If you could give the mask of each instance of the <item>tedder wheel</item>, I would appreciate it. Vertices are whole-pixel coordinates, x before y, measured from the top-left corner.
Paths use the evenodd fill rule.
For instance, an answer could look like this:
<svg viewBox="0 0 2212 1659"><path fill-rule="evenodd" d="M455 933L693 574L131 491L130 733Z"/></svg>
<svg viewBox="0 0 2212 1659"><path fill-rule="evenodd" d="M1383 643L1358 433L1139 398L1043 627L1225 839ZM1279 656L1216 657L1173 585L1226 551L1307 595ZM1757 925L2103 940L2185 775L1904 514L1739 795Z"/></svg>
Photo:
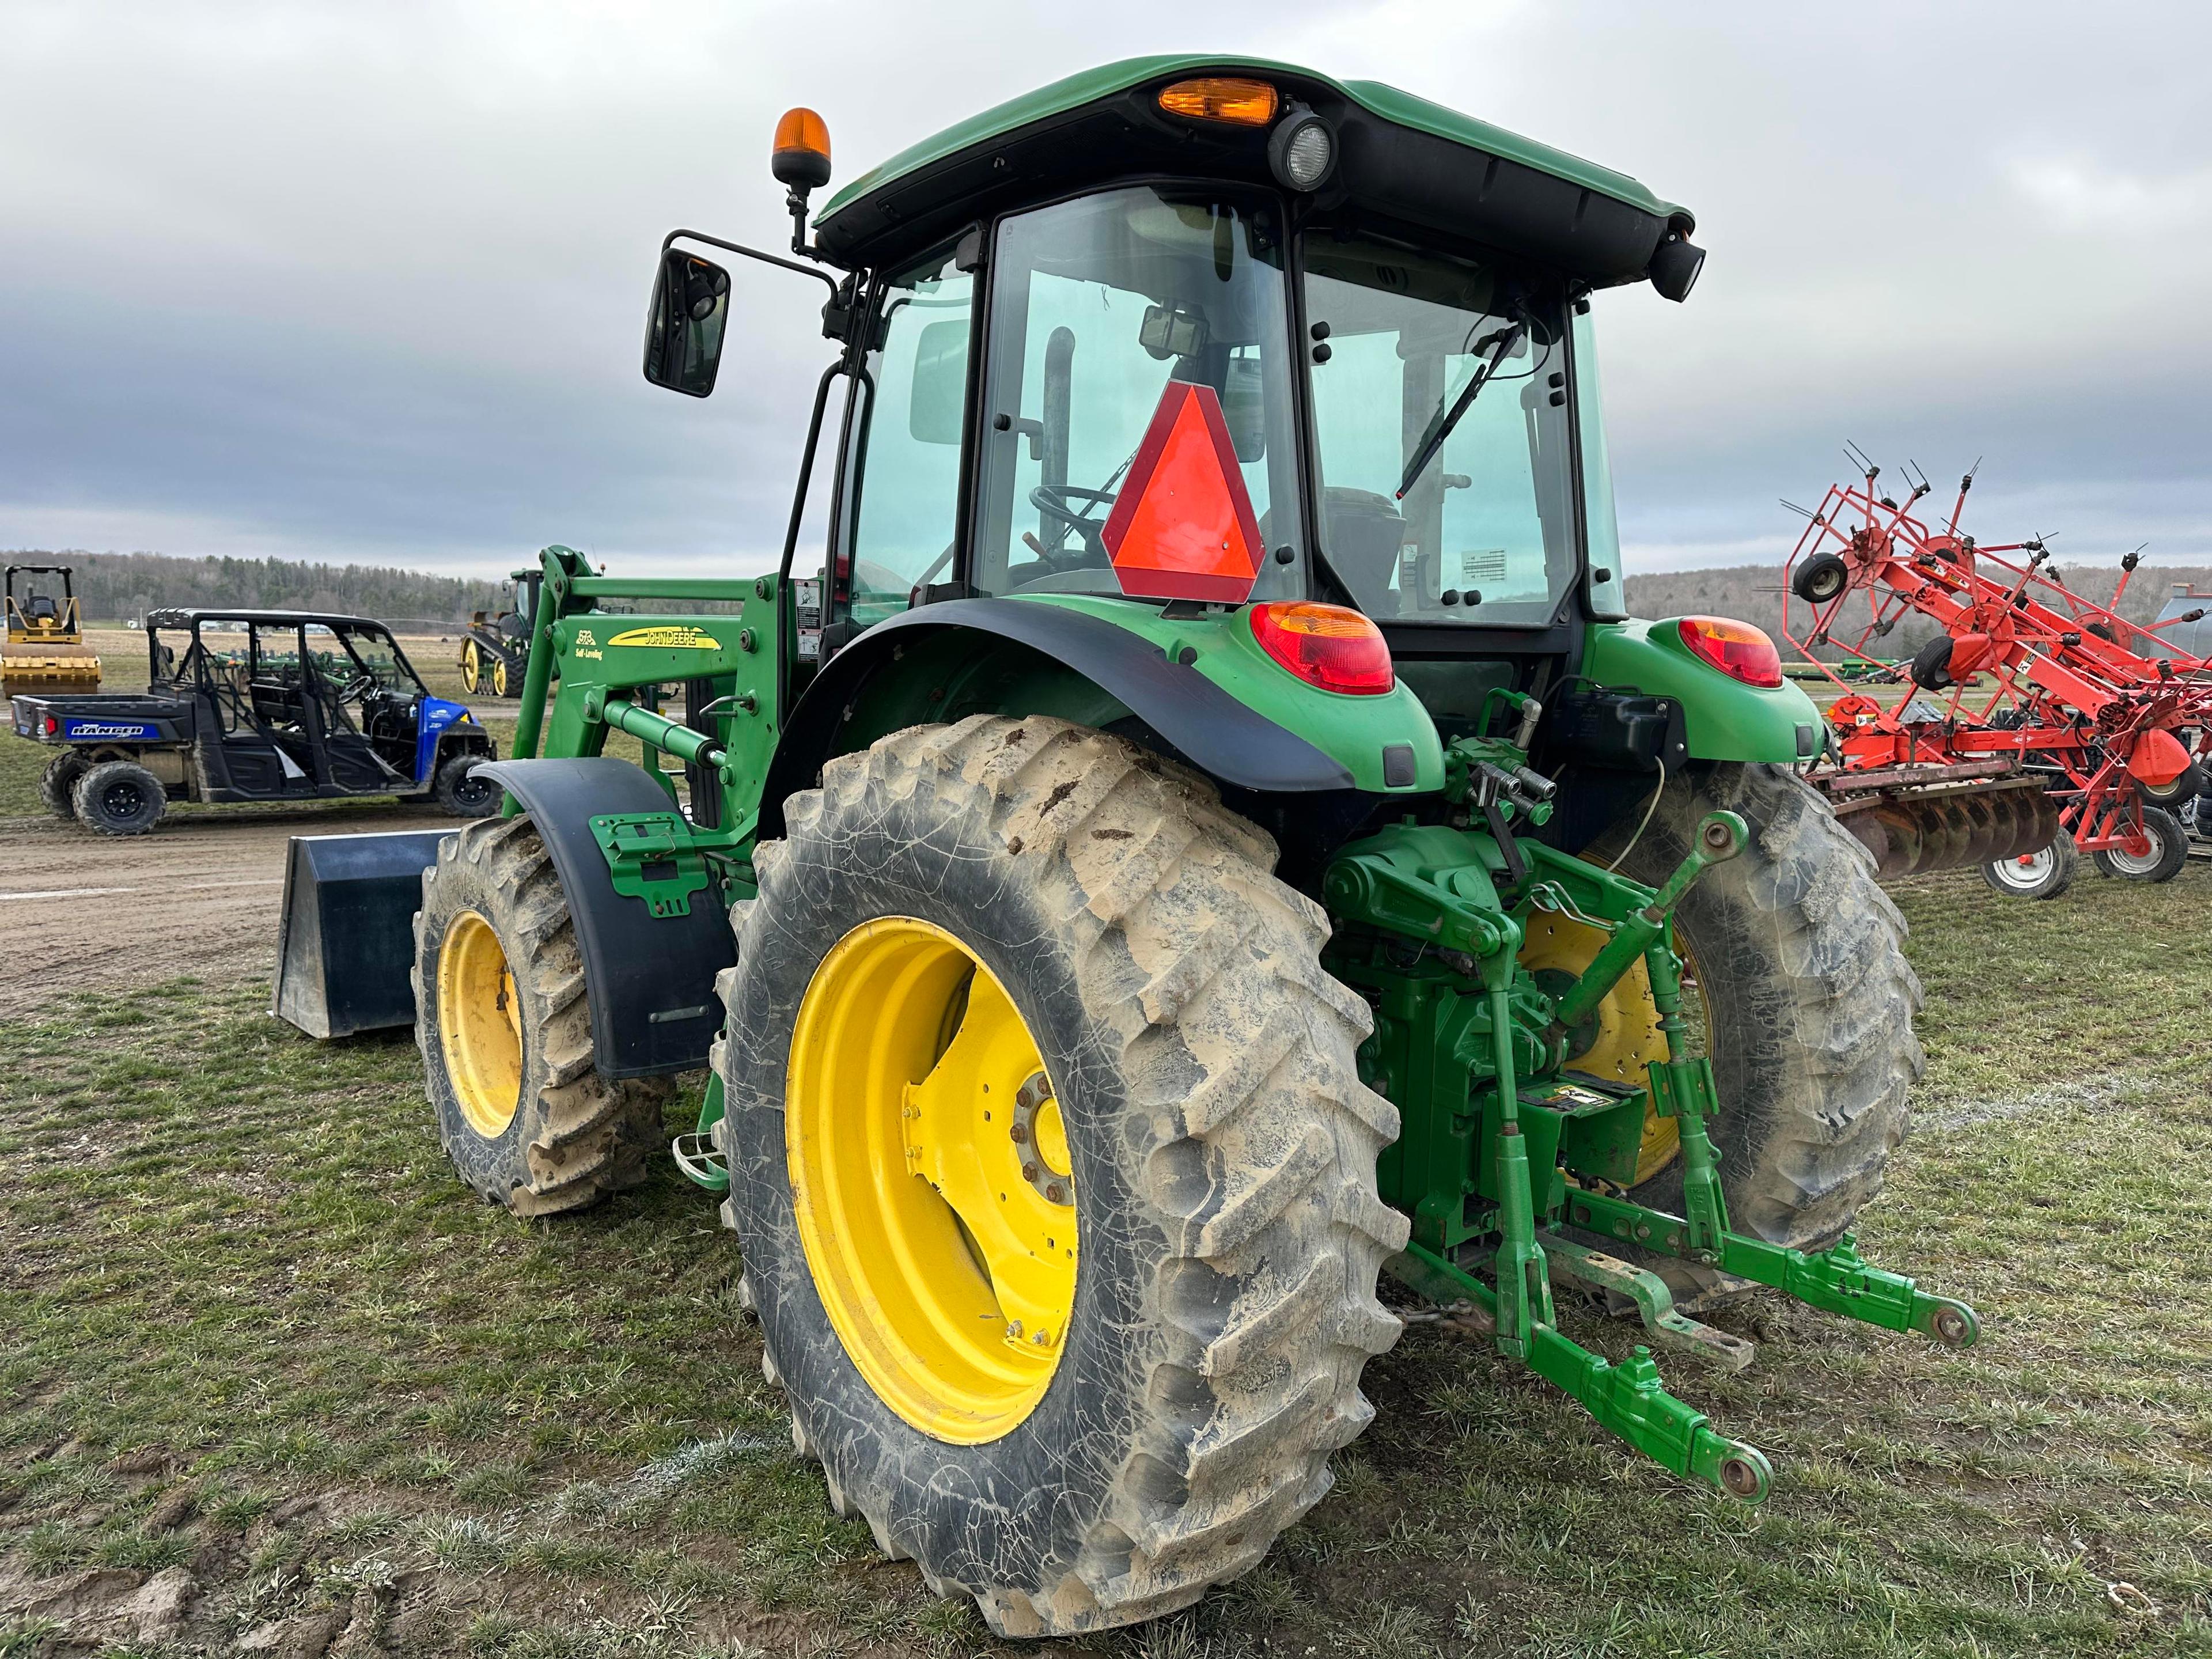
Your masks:
<svg viewBox="0 0 2212 1659"><path fill-rule="evenodd" d="M1399 1132L1395 1109L1358 1082L1353 1051L1372 1027L1370 1010L1319 967L1324 913L1271 876L1276 847L1194 773L1118 738L1054 719L986 716L907 730L827 764L821 787L787 801L787 836L757 853L759 897L738 907L738 964L721 979L728 1027L714 1058L728 1104L720 1133L732 1182L724 1216L741 1238L742 1297L761 1321L766 1374L789 1395L795 1444L823 1464L832 1502L944 1595L972 1597L1000 1634L1029 1638L1115 1626L1174 1611L1250 1566L1332 1484L1327 1458L1370 1420L1359 1372L1401 1329L1374 1295L1379 1264L1407 1240L1408 1224L1376 1197L1376 1156Z"/></svg>
<svg viewBox="0 0 2212 1659"><path fill-rule="evenodd" d="M2177 818L2164 808L2145 805L2141 808L2142 828L2148 844L2139 854L2120 848L2100 849L2091 855L2097 867L2106 876L2156 884L2172 879L2185 866L2188 854L2188 836Z"/></svg>
<svg viewBox="0 0 2212 1659"><path fill-rule="evenodd" d="M645 1179L647 1154L659 1147L668 1083L659 1078L610 1082L597 1073L580 953L564 893L540 836L526 817L472 822L440 842L438 859L424 874L422 908L415 919L416 1033L442 1142L465 1183L520 1216L574 1210Z"/></svg>
<svg viewBox="0 0 2212 1659"><path fill-rule="evenodd" d="M1777 1244L1811 1249L1831 1244L1880 1189L1887 1158L1906 1132L1906 1093L1925 1063L1911 1024L1922 990L1901 950L1906 924L1875 880L1872 856L1838 824L1826 802L1785 767L1728 763L1669 781L1649 825L1620 865L1625 874L1656 885L1688 853L1695 824L1715 808L1741 813L1753 832L1743 854L1704 872L1678 908L1676 931L1702 1006L1707 1054L1714 1068L1719 1110L1711 1122L1733 1228ZM1674 1158L1633 1189L1638 1200L1680 1213L1682 1166ZM1737 1282L1667 1257L1649 1261L1682 1292L1735 1290ZM1626 825L1588 851L1602 864L1619 854ZM1645 1164L1665 1148L1663 1132L1646 1132Z"/></svg>
<svg viewBox="0 0 2212 1659"><path fill-rule="evenodd" d="M482 665L479 647L476 641L471 640L465 644L461 658L461 677L465 691L472 696L478 691L482 677Z"/></svg>
<svg viewBox="0 0 2212 1659"><path fill-rule="evenodd" d="M54 757L44 769L40 779L39 790L41 801L54 816L65 820L75 820L76 814L73 799L74 785L91 764L83 755L72 751L65 751Z"/></svg>
<svg viewBox="0 0 2212 1659"><path fill-rule="evenodd" d="M2078 869L2078 854L2071 836L2062 829L2048 847L2034 854L1988 863L1982 867L1985 883L2001 894L2040 900L2055 899L2069 889Z"/></svg>
<svg viewBox="0 0 2212 1659"><path fill-rule="evenodd" d="M477 769L486 763L481 756L453 756L439 766L434 778L430 798L439 808L457 817L482 817L497 810L505 792L492 777L477 775Z"/></svg>
<svg viewBox="0 0 2212 1659"><path fill-rule="evenodd" d="M1850 584L1850 567L1842 556L1832 551L1822 551L1813 556L1796 568L1790 586L1797 598L1814 605L1826 604L1843 592Z"/></svg>
<svg viewBox="0 0 2212 1659"><path fill-rule="evenodd" d="M162 817L167 804L164 787L149 770L132 761L114 760L91 765L77 776L72 787L71 799L76 818L99 833L118 836L132 836L150 832Z"/></svg>

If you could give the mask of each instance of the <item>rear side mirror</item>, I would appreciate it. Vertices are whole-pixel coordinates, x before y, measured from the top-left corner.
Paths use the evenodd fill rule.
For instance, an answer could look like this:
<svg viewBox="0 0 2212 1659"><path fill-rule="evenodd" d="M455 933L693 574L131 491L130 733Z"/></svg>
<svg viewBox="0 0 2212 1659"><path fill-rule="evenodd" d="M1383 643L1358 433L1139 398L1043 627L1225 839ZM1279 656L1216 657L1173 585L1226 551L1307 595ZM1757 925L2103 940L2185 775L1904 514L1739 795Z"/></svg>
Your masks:
<svg viewBox="0 0 2212 1659"><path fill-rule="evenodd" d="M969 349L969 321L963 318L928 324L917 337L909 403L909 434L918 442L955 446L961 443Z"/></svg>
<svg viewBox="0 0 2212 1659"><path fill-rule="evenodd" d="M731 283L726 270L710 261L672 247L664 250L650 307L643 363L644 376L653 384L701 398L710 394L714 387L725 337Z"/></svg>

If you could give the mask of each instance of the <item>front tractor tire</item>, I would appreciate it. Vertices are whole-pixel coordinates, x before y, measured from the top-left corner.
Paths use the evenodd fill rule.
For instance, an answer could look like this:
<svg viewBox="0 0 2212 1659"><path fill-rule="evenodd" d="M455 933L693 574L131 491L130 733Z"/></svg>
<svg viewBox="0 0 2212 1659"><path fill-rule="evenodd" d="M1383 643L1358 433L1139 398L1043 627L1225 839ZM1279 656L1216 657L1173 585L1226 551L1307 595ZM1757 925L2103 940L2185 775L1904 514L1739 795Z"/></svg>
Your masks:
<svg viewBox="0 0 2212 1659"><path fill-rule="evenodd" d="M758 898L738 907L738 963L720 981L729 1024L714 1060L728 1106L719 1133L732 1179L724 1217L739 1235L768 1375L788 1393L796 1443L823 1463L832 1502L945 1595L971 1597L1001 1636L1035 1638L1115 1626L1172 1612L1249 1568L1330 1487L1328 1458L1370 1421L1359 1373L1401 1329L1374 1294L1380 1263L1406 1242L1408 1224L1376 1197L1376 1155L1399 1131L1395 1109L1358 1081L1353 1052L1372 1025L1367 1006L1320 969L1323 913L1271 876L1276 848L1195 775L1118 738L1053 719L980 717L902 732L827 764L821 787L786 803L787 838L757 851Z"/></svg>
<svg viewBox="0 0 2212 1659"><path fill-rule="evenodd" d="M1838 823L1825 800L1793 773L1780 766L1723 763L1668 781L1650 823L1620 865L1625 874L1656 886L1689 852L1697 823L1717 808L1741 813L1753 831L1743 854L1703 872L1677 909L1676 932L1701 1000L1720 1111L1711 1121L1732 1228L1775 1244L1813 1251L1832 1243L1880 1190L1889 1156L1907 1133L1907 1092L1925 1063L1911 1024L1922 989L1902 951L1906 923L1875 880L1873 857ZM1632 1189L1638 1201L1680 1213L1683 1176L1678 1158ZM1737 1289L1714 1272L1665 1258L1650 1263L1683 1292ZM1618 854L1626 831L1614 832L1586 854L1604 864Z"/></svg>
<svg viewBox="0 0 2212 1659"><path fill-rule="evenodd" d="M520 1217L579 1209L646 1179L647 1157L660 1146L662 1110L671 1090L664 1079L608 1081L595 1070L590 1012L573 920L549 853L528 817L474 821L441 842L437 860L424 872L422 907L415 918L416 1035L442 1143L464 1182Z"/></svg>

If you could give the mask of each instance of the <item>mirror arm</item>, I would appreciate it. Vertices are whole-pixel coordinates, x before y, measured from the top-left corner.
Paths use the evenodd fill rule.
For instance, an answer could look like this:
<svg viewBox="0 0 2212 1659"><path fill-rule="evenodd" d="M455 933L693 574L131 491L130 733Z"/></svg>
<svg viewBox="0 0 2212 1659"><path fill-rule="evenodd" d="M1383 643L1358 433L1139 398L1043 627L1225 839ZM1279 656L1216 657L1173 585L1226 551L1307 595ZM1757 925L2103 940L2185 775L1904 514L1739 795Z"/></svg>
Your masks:
<svg viewBox="0 0 2212 1659"><path fill-rule="evenodd" d="M672 230L664 239L661 250L664 255L678 240L685 238L789 270L805 275L823 282L830 289L833 301L839 289L837 281L816 265L806 264L687 228Z"/></svg>

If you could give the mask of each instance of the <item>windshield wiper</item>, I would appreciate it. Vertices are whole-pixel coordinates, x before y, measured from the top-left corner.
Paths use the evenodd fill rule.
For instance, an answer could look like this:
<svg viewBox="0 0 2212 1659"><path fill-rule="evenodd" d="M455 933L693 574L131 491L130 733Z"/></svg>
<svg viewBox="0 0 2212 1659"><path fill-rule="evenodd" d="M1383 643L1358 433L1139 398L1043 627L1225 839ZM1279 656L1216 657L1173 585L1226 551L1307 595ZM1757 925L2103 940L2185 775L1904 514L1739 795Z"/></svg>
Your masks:
<svg viewBox="0 0 2212 1659"><path fill-rule="evenodd" d="M1488 361L1479 367L1465 389L1408 463L1395 499L1403 500L1417 478L1435 457L1483 387L1492 379L1498 367L1528 331L1525 320L1516 320L1510 326L1491 337L1495 343Z"/></svg>

